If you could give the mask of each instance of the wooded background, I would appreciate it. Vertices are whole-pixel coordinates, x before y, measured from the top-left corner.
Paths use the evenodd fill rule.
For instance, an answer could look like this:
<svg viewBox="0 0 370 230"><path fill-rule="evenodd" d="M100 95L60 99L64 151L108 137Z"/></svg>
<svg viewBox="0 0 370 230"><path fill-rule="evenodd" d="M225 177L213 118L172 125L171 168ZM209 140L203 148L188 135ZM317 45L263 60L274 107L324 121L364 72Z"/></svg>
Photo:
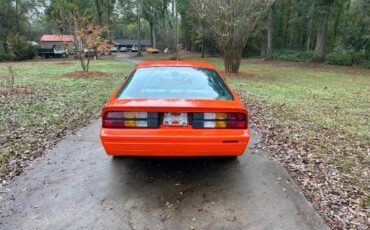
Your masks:
<svg viewBox="0 0 370 230"><path fill-rule="evenodd" d="M185 44L186 49L211 55L217 55L225 52L217 41L220 35L211 30L215 23L208 20L211 18L221 16L219 11L216 16L211 6L218 2L222 9L236 14L238 9L247 9L240 6L253 4L253 0L242 1L238 0L206 0L202 1L190 0L0 0L0 60L33 58L32 49L26 45L26 41L38 41L43 34L71 34L63 24L59 23L60 6L73 4L80 15L86 16L99 25L105 28L103 37L110 41L117 39L137 39L138 25L140 25L140 39L150 39L154 47L162 50L166 48L173 50L176 44ZM260 56L286 60L326 62L330 64L347 65L361 65L370 68L370 0L275 0L271 8L268 4L274 1L260 1L266 3L255 25L251 28L242 52L243 57L250 56ZM234 23L248 31L248 24L234 17ZM268 48L268 34L269 30L271 35L271 54ZM240 12L241 16L250 14L255 10L250 12ZM203 2L203 7L196 3Z"/></svg>

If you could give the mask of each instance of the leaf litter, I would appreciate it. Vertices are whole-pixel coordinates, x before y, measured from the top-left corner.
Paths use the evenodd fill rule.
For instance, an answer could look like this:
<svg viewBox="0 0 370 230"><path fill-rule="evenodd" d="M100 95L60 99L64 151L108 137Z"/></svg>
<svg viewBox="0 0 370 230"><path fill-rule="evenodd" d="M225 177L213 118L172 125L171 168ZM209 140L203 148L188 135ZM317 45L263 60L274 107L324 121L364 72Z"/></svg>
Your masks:
<svg viewBox="0 0 370 230"><path fill-rule="evenodd" d="M338 132L327 127L318 127L307 121L298 121L287 119L283 116L279 116L281 108L272 106L259 102L250 100L244 103L249 112L251 125L262 135L262 139L257 148L269 151L276 160L280 161L301 188L307 198L313 205L316 210L321 214L328 225L333 229L368 229L369 223L369 190L370 186L369 181L369 158L365 156L369 146L365 143L358 142L351 136L347 134ZM348 173L343 173L343 162L337 162L336 157L345 151L347 158L352 162L346 162L350 168L345 170ZM282 178L277 178L279 182ZM285 187L282 192L286 192Z"/></svg>

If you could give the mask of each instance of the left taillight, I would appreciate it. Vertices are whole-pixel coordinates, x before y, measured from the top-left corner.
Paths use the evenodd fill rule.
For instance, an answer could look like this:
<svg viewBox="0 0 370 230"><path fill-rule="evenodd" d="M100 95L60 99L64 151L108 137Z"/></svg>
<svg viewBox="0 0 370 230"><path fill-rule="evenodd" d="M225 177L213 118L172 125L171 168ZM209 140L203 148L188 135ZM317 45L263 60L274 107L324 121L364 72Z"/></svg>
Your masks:
<svg viewBox="0 0 370 230"><path fill-rule="evenodd" d="M221 128L240 129L244 129L248 127L248 117L247 113L238 113L229 112L225 113L193 113L193 119L192 124L193 128Z"/></svg>
<svg viewBox="0 0 370 230"><path fill-rule="evenodd" d="M105 128L158 128L159 126L159 114L156 112L138 112L118 111L107 111L103 116L102 122L102 126Z"/></svg>

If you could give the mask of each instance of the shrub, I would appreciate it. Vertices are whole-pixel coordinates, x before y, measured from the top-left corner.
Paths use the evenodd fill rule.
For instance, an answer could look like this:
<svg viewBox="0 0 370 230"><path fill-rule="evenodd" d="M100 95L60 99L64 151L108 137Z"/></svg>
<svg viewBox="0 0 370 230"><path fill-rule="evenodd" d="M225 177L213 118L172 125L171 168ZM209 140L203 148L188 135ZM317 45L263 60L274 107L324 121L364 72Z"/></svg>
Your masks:
<svg viewBox="0 0 370 230"><path fill-rule="evenodd" d="M311 60L313 53L312 51L307 52L299 50L285 49L281 50L277 50L273 51L273 59L279 60L294 61L298 61L296 62L302 61L306 62Z"/></svg>
<svg viewBox="0 0 370 230"><path fill-rule="evenodd" d="M169 60L181 60L180 54L177 52L175 53L169 57Z"/></svg>
<svg viewBox="0 0 370 230"><path fill-rule="evenodd" d="M10 54L0 53L0 61L11 61L15 60L15 56L12 54Z"/></svg>
<svg viewBox="0 0 370 230"><path fill-rule="evenodd" d="M366 60L366 61L360 64L361 67L368 68L370 69L370 60Z"/></svg>
<svg viewBox="0 0 370 230"><path fill-rule="evenodd" d="M350 52L346 53L334 52L326 55L325 61L327 64L340 65L350 66L357 65L366 66L366 62L370 61L368 60L366 60L366 56L364 53L358 52Z"/></svg>
<svg viewBox="0 0 370 230"><path fill-rule="evenodd" d="M325 63L335 65L353 66L356 65L368 68L370 68L370 61L363 52L349 52L345 53L341 52L332 52L325 55ZM275 50L273 53L273 58L277 60L298 61L304 61L304 62L312 60L313 51L306 52L304 51L288 49L282 50Z"/></svg>
<svg viewBox="0 0 370 230"><path fill-rule="evenodd" d="M348 54L338 53L329 53L331 54L327 54L325 58L325 62L328 64L339 65L351 66L352 64L352 56Z"/></svg>
<svg viewBox="0 0 370 230"><path fill-rule="evenodd" d="M10 41L11 41L12 52L14 55L14 60L22 60L33 59L36 55L36 48L35 48L26 42L24 38L20 36L15 36L13 37L12 37Z"/></svg>

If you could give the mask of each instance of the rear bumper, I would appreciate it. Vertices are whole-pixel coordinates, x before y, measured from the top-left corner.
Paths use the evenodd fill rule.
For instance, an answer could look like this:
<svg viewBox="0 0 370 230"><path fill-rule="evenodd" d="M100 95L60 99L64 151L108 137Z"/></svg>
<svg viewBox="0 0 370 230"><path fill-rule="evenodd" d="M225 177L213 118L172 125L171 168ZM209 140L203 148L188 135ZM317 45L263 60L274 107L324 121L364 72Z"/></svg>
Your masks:
<svg viewBox="0 0 370 230"><path fill-rule="evenodd" d="M176 156L180 157L189 156L239 156L243 154L248 144L250 136L250 130L235 129L233 130L229 129L225 130L217 129L213 130L207 129L199 129L183 128L182 127L167 129L163 128L157 129L111 129L101 128L100 133L100 137L103 145L108 155L119 156Z"/></svg>

